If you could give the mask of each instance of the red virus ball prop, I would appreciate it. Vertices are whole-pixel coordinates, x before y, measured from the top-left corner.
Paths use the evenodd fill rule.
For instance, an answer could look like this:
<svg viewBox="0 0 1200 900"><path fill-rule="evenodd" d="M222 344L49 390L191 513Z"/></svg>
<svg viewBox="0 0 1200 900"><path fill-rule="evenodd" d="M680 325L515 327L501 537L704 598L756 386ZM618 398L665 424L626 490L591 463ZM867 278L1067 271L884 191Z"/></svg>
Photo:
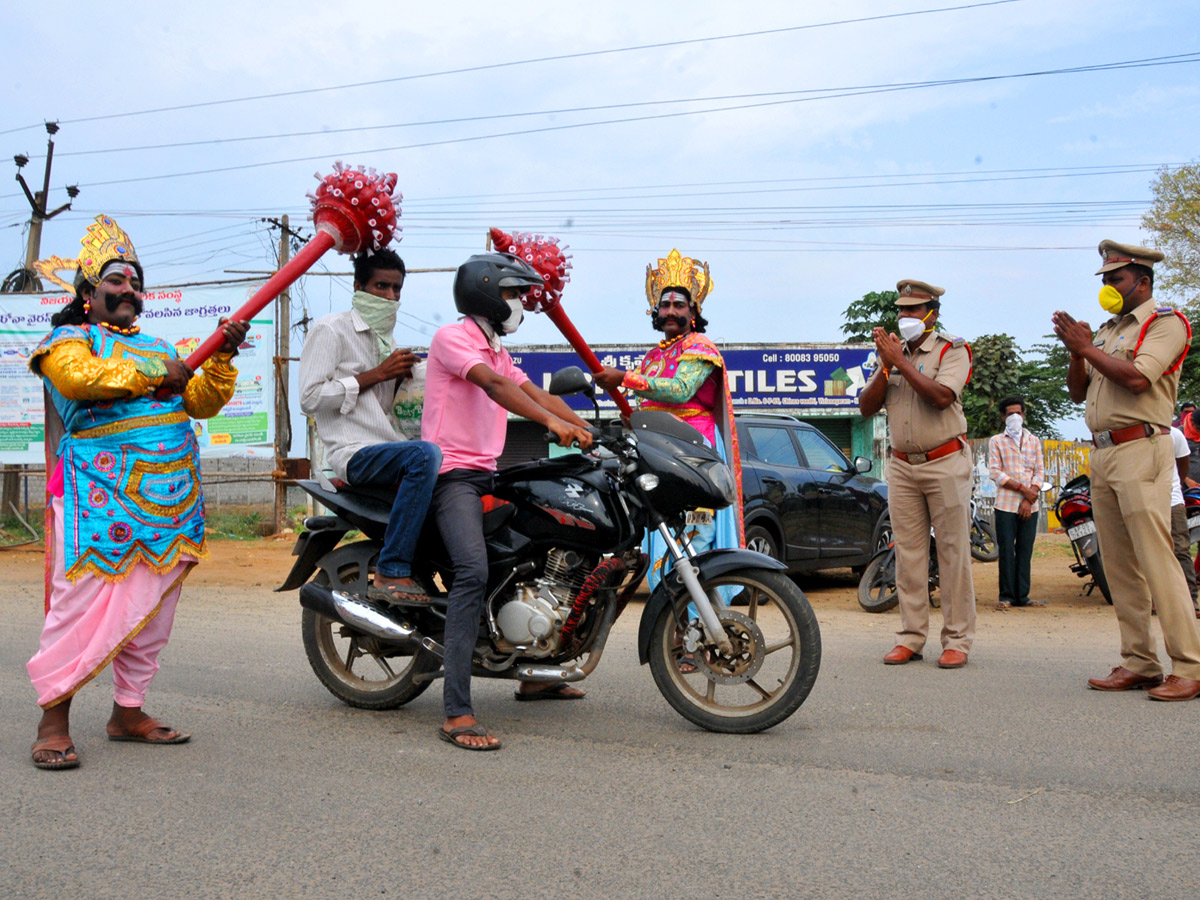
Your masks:
<svg viewBox="0 0 1200 900"><path fill-rule="evenodd" d="M558 239L553 237L520 233L509 234L498 228L491 228L489 233L495 250L510 253L529 262L542 278L544 287L535 287L523 297L522 302L527 311L546 312L559 304L565 284L570 280L571 255L566 252L568 245L560 245Z"/></svg>
<svg viewBox="0 0 1200 900"><path fill-rule="evenodd" d="M374 168L348 167L339 161L334 164L334 172L325 176L315 175L320 184L315 193L308 194L312 207L311 217L317 230L327 232L334 240L334 246L339 252L350 255L365 251L373 252L384 248L394 239L399 240L401 228L398 223L400 194L396 193L397 177L395 173L377 173Z"/></svg>

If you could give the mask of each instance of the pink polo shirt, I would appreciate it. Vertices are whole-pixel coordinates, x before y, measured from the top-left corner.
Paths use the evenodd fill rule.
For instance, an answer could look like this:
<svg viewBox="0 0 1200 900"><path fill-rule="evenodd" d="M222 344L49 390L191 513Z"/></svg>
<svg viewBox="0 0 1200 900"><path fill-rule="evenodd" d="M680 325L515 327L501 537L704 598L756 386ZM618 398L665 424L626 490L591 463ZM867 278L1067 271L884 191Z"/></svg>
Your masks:
<svg viewBox="0 0 1200 900"><path fill-rule="evenodd" d="M421 439L436 444L442 451L443 459L439 474L455 469L494 471L505 444L507 428L507 411L488 397L483 389L467 380L467 372L481 364L520 385L530 380L513 362L507 350L493 351L482 330L474 320L465 318L456 323L444 326L436 332L429 349L421 427Z"/></svg>

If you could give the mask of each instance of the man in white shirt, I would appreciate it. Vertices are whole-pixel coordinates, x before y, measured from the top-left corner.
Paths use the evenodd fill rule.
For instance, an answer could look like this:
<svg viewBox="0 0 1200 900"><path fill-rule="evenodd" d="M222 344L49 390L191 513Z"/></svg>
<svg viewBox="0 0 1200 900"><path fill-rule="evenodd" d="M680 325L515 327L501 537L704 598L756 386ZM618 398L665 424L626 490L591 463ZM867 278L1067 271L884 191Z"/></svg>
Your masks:
<svg viewBox="0 0 1200 900"><path fill-rule="evenodd" d="M405 439L395 412L396 394L401 382L411 377L417 358L409 349L396 349L393 334L405 272L404 262L395 252L387 249L354 258L354 293L349 310L320 318L311 327L300 360L301 409L315 419L319 436L326 449L326 460L337 476L351 485L399 485L369 596L393 604L429 603L428 595L411 577L411 563L443 457L435 444Z"/></svg>

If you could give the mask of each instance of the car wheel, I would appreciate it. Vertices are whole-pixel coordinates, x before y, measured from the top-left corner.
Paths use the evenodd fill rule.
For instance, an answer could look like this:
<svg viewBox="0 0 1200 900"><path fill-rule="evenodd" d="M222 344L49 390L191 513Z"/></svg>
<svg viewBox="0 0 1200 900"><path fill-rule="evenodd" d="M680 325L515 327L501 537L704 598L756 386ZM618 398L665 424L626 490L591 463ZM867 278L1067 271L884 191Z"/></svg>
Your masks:
<svg viewBox="0 0 1200 900"><path fill-rule="evenodd" d="M753 525L746 529L746 545L747 549L764 554L778 561L782 561L778 547L773 536L765 527Z"/></svg>

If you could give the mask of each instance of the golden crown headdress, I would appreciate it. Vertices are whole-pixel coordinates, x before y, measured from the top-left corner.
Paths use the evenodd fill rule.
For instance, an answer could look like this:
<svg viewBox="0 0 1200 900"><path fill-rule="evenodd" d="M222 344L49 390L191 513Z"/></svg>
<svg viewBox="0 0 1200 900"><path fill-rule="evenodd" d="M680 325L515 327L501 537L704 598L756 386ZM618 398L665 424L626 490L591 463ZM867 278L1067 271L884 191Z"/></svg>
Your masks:
<svg viewBox="0 0 1200 900"><path fill-rule="evenodd" d="M102 214L95 217L94 223L89 226L85 235L81 240L82 249L78 258L78 265L83 278L93 285L99 285L101 271L107 263L117 259L138 263L136 252L127 234L120 228L112 217Z"/></svg>
<svg viewBox="0 0 1200 900"><path fill-rule="evenodd" d="M683 257L677 249L672 249L666 258L659 258L657 269L648 263L646 281L646 293L650 308L649 315L656 311L662 293L672 288L682 288L687 291L698 312L702 312L702 307L704 300L713 287L713 282L709 274L708 264L688 257Z"/></svg>

